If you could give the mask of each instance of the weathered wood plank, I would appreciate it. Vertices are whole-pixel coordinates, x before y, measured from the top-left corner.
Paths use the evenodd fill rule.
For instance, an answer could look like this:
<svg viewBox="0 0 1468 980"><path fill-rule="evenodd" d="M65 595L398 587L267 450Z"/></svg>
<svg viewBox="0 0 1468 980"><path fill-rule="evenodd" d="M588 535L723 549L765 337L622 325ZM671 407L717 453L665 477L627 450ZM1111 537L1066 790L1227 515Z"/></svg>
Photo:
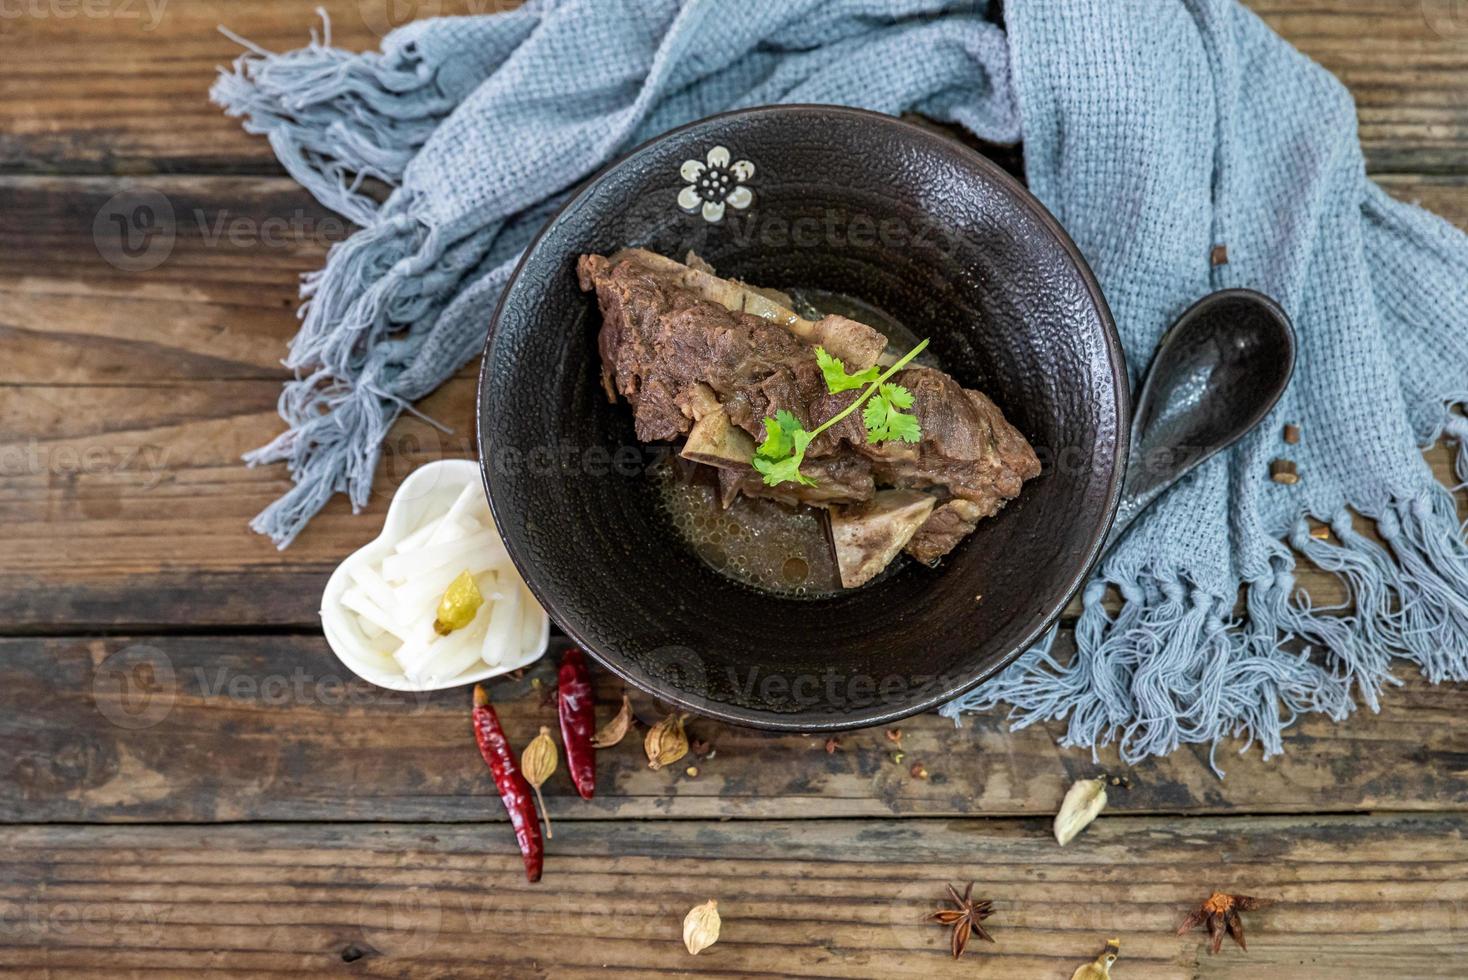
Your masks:
<svg viewBox="0 0 1468 980"><path fill-rule="evenodd" d="M207 98L218 68L229 65L243 50L217 29L224 25L266 49L284 51L304 46L321 22L315 11L323 7L330 17L333 44L351 50L371 49L390 28L417 17L485 12L515 7L515 0L425 0L408 3L386 0L93 0L81 2L18 0L0 23L7 72L0 76L0 170L15 172L125 173L176 172L282 173L265 139L249 136Z"/></svg>
<svg viewBox="0 0 1468 980"><path fill-rule="evenodd" d="M15 172L281 172L264 140L248 136L206 99L217 66L228 64L240 49L215 29L221 23L268 49L281 51L303 46L321 5L330 13L335 44L352 51L373 47L383 32L408 19L439 14L480 13L512 7L515 0L229 0L86 0L17 1L14 12L0 19L7 71L0 78L0 170ZM1363 143L1373 170L1462 173L1468 156L1468 19L1452 0L1356 0L1349 4L1322 5L1312 0L1249 0L1249 4L1283 35L1340 77L1357 98Z"/></svg>
<svg viewBox="0 0 1468 980"><path fill-rule="evenodd" d="M1454 0L1352 0L1348 3L1320 3L1315 0L1244 0L1277 32L1332 72L1347 86L1357 103L1360 134L1369 169L1380 172L1462 174L1468 166L1468 22L1468 12Z"/></svg>
<svg viewBox="0 0 1468 980"><path fill-rule="evenodd" d="M318 593L335 563L375 534L392 489L414 466L434 458L472 456L474 375L472 365L419 407L455 430L447 435L415 418L404 418L388 441L377 493L366 516L354 519L343 499L335 500L293 547L282 554L245 528L250 518L290 486L282 467L248 470L239 455L272 439L281 426L273 408L286 372L278 363L295 328L296 283L348 229L287 180L272 178L100 178L0 177L0 334L8 354L0 363L0 516L10 536L0 562L0 623L10 630L152 629L164 626L314 626ZM1468 228L1468 182L1456 179L1393 179L1388 186ZM164 244L124 252L122 230L138 231L140 208L151 208ZM1341 600L1336 581L1305 569L1299 580L1321 603ZM1430 457L1444 478L1450 472L1451 455L1441 446Z"/></svg>
<svg viewBox="0 0 1468 980"><path fill-rule="evenodd" d="M349 820L454 821L503 819L503 810L469 736L467 690L418 695L384 691L358 681L335 660L318 637L203 637L0 639L0 821L136 821ZM761 733L693 718L689 733L712 749L659 772L647 769L640 730L599 755L599 790L591 803L577 798L563 770L544 787L555 822L607 818L772 818L1053 814L1071 781L1105 771L1128 777L1131 787L1112 789L1112 812L1259 813L1374 810L1468 810L1468 729L1459 688L1429 686L1405 670L1406 687L1387 692L1381 714L1362 711L1342 726L1311 718L1289 732L1284 756L1264 763L1257 748L1239 757L1236 743L1220 747L1217 758L1229 775L1222 782L1212 774L1206 749L1192 749L1124 771L1111 748L1094 764L1088 751L1058 748L1061 726L1048 725L1012 733L997 715L966 720L963 730L932 713L902 722L900 747L879 728L844 734L830 752L824 738ZM553 656L519 680L501 679L492 688L508 733L522 747L543 724L556 731ZM602 722L614 714L624 687L597 669L597 713ZM662 717L652 699L633 691L634 708L645 723ZM929 770L927 780L911 776L914 762Z"/></svg>
<svg viewBox="0 0 1468 980"><path fill-rule="evenodd" d="M8 351L0 370L0 516L11 535L0 568L0 620L10 629L48 629L58 625L314 625L316 604L331 567L375 534L393 487L416 466L431 459L472 455L474 378L468 369L419 408L455 429L448 435L416 418L406 418L387 440L380 485L365 517L353 518L344 500L334 502L297 546L282 554L245 527L250 517L291 486L282 467L246 470L239 456L273 438L281 426L274 407L287 371L279 364L296 325L297 277L320 264L329 245L347 235L348 228L286 180L249 178L90 179L0 178L0 248L9 258L0 276L0 332ZM134 232L148 208L161 245L129 255L113 214Z"/></svg>
<svg viewBox="0 0 1468 980"><path fill-rule="evenodd" d="M611 968L621 975L697 972L711 976L930 977L1062 977L1097 953L1107 937L1121 937L1117 977L1146 978L1406 976L1458 978L1468 947L1468 847L1462 814L1432 817L1104 818L1068 848L1058 849L1043 821L593 822L563 825L550 845L543 882L528 885L506 827L492 825L364 827L360 825L88 828L23 826L0 831L0 968L51 977L187 977L207 968L246 971L252 976L325 975L348 968L357 975L404 977L465 975L579 977ZM1215 887L1276 899L1278 905L1246 916L1250 948L1208 957L1200 934L1174 935L1181 917ZM949 958L945 931L923 918L942 903L944 882L969 882L997 905L989 923L997 944L973 943L962 962ZM681 947L681 920L688 907L716 897L723 920L720 942L694 959Z"/></svg>

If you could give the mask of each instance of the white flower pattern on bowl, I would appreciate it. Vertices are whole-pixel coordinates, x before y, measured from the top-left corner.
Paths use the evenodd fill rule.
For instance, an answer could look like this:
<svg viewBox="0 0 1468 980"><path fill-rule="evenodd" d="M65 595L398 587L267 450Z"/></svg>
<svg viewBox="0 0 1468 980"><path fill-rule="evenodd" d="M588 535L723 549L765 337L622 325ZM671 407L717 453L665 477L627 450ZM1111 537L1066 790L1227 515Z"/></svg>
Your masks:
<svg viewBox="0 0 1468 980"><path fill-rule="evenodd" d="M705 161L691 159L684 162L680 170L681 177L690 183L680 191L677 201L680 207L690 213L700 213L707 222L716 223L723 219L727 207L743 210L753 202L753 191L745 185L755 172L754 164L747 160L730 161L730 152L725 146L714 146L708 151Z"/></svg>

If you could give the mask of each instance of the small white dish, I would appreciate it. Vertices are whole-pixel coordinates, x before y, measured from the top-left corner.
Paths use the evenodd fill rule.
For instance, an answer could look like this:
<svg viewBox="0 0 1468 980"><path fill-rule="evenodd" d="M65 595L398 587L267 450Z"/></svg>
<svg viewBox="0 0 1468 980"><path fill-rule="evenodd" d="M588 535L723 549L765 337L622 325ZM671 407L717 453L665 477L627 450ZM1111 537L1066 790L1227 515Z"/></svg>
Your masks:
<svg viewBox="0 0 1468 980"><path fill-rule="evenodd" d="M449 681L421 682L408 677L391 654L385 653L360 629L358 616L343 605L342 596L352 585L351 569L359 563L376 564L393 552L397 544L423 525L447 512L468 484L482 487L478 463L472 460L448 459L426 463L408 476L395 492L380 535L341 563L329 579L323 594L320 614L327 642L340 661L360 678L386 689L414 692L454 688L492 678L529 665L545 654L549 638L549 617L537 606L541 624L537 641L506 662L492 667L480 661Z"/></svg>

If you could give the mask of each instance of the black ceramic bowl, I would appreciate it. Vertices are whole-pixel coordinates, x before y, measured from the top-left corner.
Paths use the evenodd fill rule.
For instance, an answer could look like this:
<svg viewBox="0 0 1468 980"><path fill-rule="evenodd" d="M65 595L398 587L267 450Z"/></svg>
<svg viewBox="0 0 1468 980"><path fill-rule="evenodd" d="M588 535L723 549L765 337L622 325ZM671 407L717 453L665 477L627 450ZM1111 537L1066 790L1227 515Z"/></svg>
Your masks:
<svg viewBox="0 0 1468 980"><path fill-rule="evenodd" d="M954 139L887 116L825 106L784 106L732 112L685 126L635 150L591 180L538 235L505 290L486 346L479 391L479 449L491 506L510 554L552 619L599 660L635 686L700 714L762 728L821 731L883 723L943 703L993 676L1042 634L1086 577L1110 526L1123 475L1129 412L1122 351L1100 289L1075 247L1050 214L1011 177ZM1046 470L934 569L911 563L859 590L824 599L783 598L737 583L706 566L663 514L625 403L609 404L599 382L597 304L578 289L575 266L581 253L608 253L630 244L680 258L691 248L721 273L764 286L826 290L853 296L895 316L921 337L960 384L987 392L1039 451ZM726 183L700 187L698 172L715 149ZM720 207L702 204L743 186Z"/></svg>

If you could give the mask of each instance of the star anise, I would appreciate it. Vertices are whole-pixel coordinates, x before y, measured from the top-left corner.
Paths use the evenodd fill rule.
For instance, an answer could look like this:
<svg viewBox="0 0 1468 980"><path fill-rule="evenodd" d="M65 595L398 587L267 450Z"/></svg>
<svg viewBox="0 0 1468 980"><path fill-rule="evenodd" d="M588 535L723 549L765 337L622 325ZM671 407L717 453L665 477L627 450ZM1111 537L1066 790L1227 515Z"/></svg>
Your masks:
<svg viewBox="0 0 1468 980"><path fill-rule="evenodd" d="M930 914L930 919L941 924L954 927L951 939L952 956L956 959L962 956L972 933L991 943L996 942L982 926L981 922L993 915L992 902L986 899L970 900L974 886L971 881L961 898L953 886L946 885L949 896L956 908L938 910Z"/></svg>
<svg viewBox="0 0 1468 980"><path fill-rule="evenodd" d="M1243 925L1239 913L1259 909L1273 904L1272 900L1215 892L1199 908L1189 914L1177 931L1179 936L1206 922L1210 937L1211 954L1220 952L1225 930L1242 949L1246 950Z"/></svg>

